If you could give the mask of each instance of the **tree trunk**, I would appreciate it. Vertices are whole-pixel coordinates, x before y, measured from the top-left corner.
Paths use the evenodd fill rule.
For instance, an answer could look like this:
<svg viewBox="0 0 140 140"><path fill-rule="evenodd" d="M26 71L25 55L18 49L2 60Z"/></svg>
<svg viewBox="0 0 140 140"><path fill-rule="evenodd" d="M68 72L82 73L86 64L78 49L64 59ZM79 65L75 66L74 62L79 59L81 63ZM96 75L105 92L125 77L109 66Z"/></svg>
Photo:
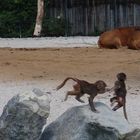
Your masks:
<svg viewBox="0 0 140 140"><path fill-rule="evenodd" d="M41 35L42 25L43 18L44 14L44 0L38 0L37 5L37 12L36 23L34 31L33 36L37 36L37 37Z"/></svg>

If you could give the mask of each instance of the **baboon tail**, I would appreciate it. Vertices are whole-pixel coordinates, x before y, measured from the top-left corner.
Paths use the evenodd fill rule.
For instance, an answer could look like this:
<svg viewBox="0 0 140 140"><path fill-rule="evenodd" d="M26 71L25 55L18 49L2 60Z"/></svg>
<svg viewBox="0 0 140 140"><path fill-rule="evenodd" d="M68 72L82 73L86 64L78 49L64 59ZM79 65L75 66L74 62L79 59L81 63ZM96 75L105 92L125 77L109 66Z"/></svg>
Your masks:
<svg viewBox="0 0 140 140"><path fill-rule="evenodd" d="M62 88L66 83L67 81L71 79L72 80L76 82L80 81L79 80L75 78L69 77L68 77L58 86L57 86L56 90L58 90Z"/></svg>
<svg viewBox="0 0 140 140"><path fill-rule="evenodd" d="M128 121L126 110L126 104L124 104L123 107L123 111L125 119Z"/></svg>

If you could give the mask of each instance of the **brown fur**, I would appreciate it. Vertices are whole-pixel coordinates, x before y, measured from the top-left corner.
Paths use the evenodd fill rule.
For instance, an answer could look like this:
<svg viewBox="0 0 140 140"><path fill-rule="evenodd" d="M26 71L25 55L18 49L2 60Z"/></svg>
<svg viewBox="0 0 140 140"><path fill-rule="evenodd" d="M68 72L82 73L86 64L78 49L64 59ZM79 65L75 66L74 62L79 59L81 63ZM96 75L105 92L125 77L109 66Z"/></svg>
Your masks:
<svg viewBox="0 0 140 140"><path fill-rule="evenodd" d="M77 83L73 86L73 90L72 91L68 91L65 97L65 101L66 101L69 95L73 95L77 97L74 97L77 99L75 100L79 100L78 101L83 103L85 101L83 101L79 98L82 97L85 93L89 95L90 95L89 100L89 104L91 108L91 110L95 112L97 111L94 106L93 101L93 100L97 94L101 94L105 92L106 90L106 86L107 86L105 82L101 80L97 81L94 83L90 83L86 81L77 79L78 78L67 77L56 89L58 90L64 86L69 79L70 81L70 79L76 82Z"/></svg>
<svg viewBox="0 0 140 140"><path fill-rule="evenodd" d="M130 39L130 38L134 32L138 32L140 31L140 27L121 27L123 28L118 28L108 31L105 32L100 35L98 42L99 48L106 48L115 49L119 48L123 46L128 46L128 42Z"/></svg>
<svg viewBox="0 0 140 140"><path fill-rule="evenodd" d="M114 90L115 93L114 94L115 96L114 97L110 99L110 101L112 104L112 106L115 102L119 103L112 109L115 111L122 107L123 107L124 116L126 120L128 120L126 112L126 96L127 92L125 82L126 78L126 74L124 73L118 73L117 76L117 81L115 81Z"/></svg>
<svg viewBox="0 0 140 140"><path fill-rule="evenodd" d="M136 30L138 31L135 31L129 39L128 44L128 48L131 49L139 50L140 48L140 30Z"/></svg>

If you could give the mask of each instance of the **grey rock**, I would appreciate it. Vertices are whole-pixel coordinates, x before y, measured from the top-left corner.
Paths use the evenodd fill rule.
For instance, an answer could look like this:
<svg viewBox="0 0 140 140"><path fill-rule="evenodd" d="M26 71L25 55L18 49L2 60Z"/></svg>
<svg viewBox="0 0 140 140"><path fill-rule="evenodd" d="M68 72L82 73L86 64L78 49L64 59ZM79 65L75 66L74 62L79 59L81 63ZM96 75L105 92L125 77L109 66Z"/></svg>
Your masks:
<svg viewBox="0 0 140 140"><path fill-rule="evenodd" d="M19 94L13 97L7 104L4 108L2 115L0 118L0 140L38 140L40 136L43 127L46 123L46 120L49 114L50 108L50 102L48 98L47 94L45 94L39 90L33 90L33 92L23 93L24 94ZM37 93L38 91L39 93L39 94Z"/></svg>
<svg viewBox="0 0 140 140"><path fill-rule="evenodd" d="M104 104L99 102L95 103L95 106L100 113L96 113L92 112L89 106L87 105L70 108L55 121L53 122L45 128L40 138L40 140L129 140L128 137L133 134L136 133L136 134L140 133L140 130L137 130L137 132L135 132L133 127L123 118L116 112L114 112ZM130 139L133 140L140 140L139 137L135 139Z"/></svg>
<svg viewBox="0 0 140 140"><path fill-rule="evenodd" d="M140 129L135 129L135 130L125 135L124 139L122 140L140 140Z"/></svg>

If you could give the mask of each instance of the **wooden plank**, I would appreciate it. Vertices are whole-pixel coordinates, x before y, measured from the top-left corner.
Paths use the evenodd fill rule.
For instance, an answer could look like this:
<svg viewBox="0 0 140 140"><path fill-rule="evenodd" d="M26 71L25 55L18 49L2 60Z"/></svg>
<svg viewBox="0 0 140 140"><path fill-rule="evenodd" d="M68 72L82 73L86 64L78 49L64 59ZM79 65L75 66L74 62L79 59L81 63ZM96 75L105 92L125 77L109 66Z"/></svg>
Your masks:
<svg viewBox="0 0 140 140"><path fill-rule="evenodd" d="M95 32L95 30L103 31L111 29L115 27L123 26L127 26L140 25L140 6L139 4L135 4L134 2L130 4L128 1L123 2L122 0L118 1L116 0L116 3L112 3L112 1L110 0L99 1L95 0L51 0L51 3L49 7L49 11L47 16L45 17L55 18L59 16L65 19L65 20L67 24L67 28L71 25L71 34L74 35L90 35ZM69 31L65 28L66 32L68 32ZM66 2L68 3L66 7ZM97 5L94 4L96 3Z"/></svg>

